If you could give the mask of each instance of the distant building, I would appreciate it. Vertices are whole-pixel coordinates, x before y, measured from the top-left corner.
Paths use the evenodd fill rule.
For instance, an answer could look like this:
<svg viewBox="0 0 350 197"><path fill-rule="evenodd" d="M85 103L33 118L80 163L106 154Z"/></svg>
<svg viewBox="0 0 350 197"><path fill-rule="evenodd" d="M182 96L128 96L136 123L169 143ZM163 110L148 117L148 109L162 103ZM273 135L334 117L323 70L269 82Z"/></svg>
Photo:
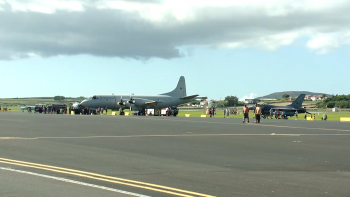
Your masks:
<svg viewBox="0 0 350 197"><path fill-rule="evenodd" d="M244 102L246 104L253 104L254 103L254 99L245 99Z"/></svg>
<svg viewBox="0 0 350 197"><path fill-rule="evenodd" d="M323 98L323 95L315 95L310 98L312 101L319 101L323 100L322 96Z"/></svg>
<svg viewBox="0 0 350 197"><path fill-rule="evenodd" d="M274 101L278 99L276 99L266 98L262 98L258 100L263 101Z"/></svg>
<svg viewBox="0 0 350 197"><path fill-rule="evenodd" d="M205 106L209 103L206 101L201 101L200 104L200 106Z"/></svg>
<svg viewBox="0 0 350 197"><path fill-rule="evenodd" d="M306 95L304 99L307 100L311 100L312 95Z"/></svg>

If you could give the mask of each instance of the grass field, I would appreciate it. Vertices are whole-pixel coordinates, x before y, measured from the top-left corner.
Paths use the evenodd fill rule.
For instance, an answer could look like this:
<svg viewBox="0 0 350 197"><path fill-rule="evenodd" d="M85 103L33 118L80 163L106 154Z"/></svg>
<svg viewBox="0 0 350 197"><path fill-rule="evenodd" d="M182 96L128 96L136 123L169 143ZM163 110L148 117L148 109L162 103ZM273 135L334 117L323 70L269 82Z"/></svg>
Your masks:
<svg viewBox="0 0 350 197"><path fill-rule="evenodd" d="M2 98L4 99L0 99L0 106L4 107L13 108L23 106L33 106L36 104L50 104L54 103L59 104L67 104L77 101L81 102L81 99L66 99L63 101L56 101L52 98L21 98L17 99L9 98Z"/></svg>
<svg viewBox="0 0 350 197"><path fill-rule="evenodd" d="M182 110L180 109L178 116L181 117L185 117L185 114L190 114L192 118L193 117L200 117L201 115L205 115L205 111L203 110ZM340 117L350 117L350 113L342 112L327 112L328 120L331 121L340 121ZM218 108L217 113L214 117L215 118L223 118L223 110L219 109ZM16 106L12 106L14 107L9 107L9 111L12 112L20 112L20 107ZM318 110L318 112L313 114L316 114L316 120L321 121L322 116L323 118L323 112L317 113L321 110ZM229 118L241 118L242 120L243 116L242 113L237 114L239 115L234 115L230 114ZM304 119L304 115L300 114L299 116L299 120L303 120ZM111 115L113 111L108 110L108 115ZM249 115L250 118L252 118L254 114L251 112ZM288 119L295 119L295 117L291 117ZM119 114L119 112L115 110L116 114ZM129 110L124 110L125 112L129 112ZM8 113L6 112L0 112L1 113ZM22 112L25 113L29 113L27 112Z"/></svg>

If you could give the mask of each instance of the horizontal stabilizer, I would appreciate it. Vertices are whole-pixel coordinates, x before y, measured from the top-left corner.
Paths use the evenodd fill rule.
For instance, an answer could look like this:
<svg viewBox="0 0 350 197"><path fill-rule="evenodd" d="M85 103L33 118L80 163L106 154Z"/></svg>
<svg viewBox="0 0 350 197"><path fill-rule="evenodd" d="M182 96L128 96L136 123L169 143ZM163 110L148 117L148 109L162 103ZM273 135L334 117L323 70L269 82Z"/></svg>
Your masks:
<svg viewBox="0 0 350 197"><path fill-rule="evenodd" d="M185 96L180 99L192 99L200 95L197 94L195 95Z"/></svg>

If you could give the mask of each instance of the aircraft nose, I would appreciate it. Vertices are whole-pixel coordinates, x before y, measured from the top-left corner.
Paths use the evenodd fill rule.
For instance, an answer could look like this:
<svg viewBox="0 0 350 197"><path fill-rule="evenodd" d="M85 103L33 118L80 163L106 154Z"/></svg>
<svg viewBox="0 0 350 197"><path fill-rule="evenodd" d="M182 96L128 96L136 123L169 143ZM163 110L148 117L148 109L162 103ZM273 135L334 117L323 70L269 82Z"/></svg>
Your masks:
<svg viewBox="0 0 350 197"><path fill-rule="evenodd" d="M86 105L88 101L87 100L83 100L80 104L81 106L86 107Z"/></svg>

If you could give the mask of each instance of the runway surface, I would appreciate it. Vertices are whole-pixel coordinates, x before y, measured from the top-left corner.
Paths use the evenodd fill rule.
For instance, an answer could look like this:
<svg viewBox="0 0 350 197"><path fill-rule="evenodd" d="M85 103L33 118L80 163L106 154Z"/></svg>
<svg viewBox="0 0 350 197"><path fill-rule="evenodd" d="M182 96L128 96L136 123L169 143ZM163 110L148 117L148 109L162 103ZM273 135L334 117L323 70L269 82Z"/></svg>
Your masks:
<svg viewBox="0 0 350 197"><path fill-rule="evenodd" d="M0 113L0 196L350 196L350 123L285 120L264 120L259 124L252 123L244 124L241 119L160 117L89 116L53 115L22 113Z"/></svg>

